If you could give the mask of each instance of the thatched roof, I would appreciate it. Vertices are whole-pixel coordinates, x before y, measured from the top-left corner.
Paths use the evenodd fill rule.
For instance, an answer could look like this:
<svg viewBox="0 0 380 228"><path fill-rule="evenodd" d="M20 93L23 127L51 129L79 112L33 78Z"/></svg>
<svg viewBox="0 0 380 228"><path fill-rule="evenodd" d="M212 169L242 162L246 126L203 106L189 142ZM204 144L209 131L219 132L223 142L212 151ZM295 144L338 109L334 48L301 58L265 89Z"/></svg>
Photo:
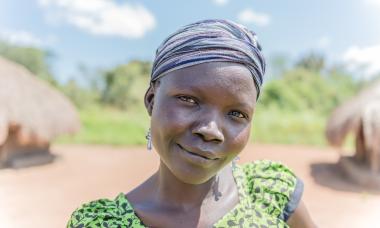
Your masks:
<svg viewBox="0 0 380 228"><path fill-rule="evenodd" d="M7 137L9 129L17 129L20 141L27 143L31 141L48 142L60 134L68 133L72 133L78 130L80 125L78 116L74 107L67 98L47 83L39 79L22 66L1 57L0 58L0 145L4 142Z"/></svg>
<svg viewBox="0 0 380 228"><path fill-rule="evenodd" d="M326 131L326 135L327 139L331 145L340 147L343 144L344 140L348 133L352 131L356 131L360 124L360 120L366 105L371 104L378 103L380 106L380 81L378 81L368 88L363 90L356 96L345 102L334 110L327 123Z"/></svg>

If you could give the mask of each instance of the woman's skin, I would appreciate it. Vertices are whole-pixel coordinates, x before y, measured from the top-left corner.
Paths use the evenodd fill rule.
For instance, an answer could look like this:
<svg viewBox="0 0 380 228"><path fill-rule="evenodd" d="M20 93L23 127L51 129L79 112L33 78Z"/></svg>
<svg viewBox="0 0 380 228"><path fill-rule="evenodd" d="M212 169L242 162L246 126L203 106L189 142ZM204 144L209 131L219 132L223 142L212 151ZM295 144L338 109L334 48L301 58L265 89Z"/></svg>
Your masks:
<svg viewBox="0 0 380 228"><path fill-rule="evenodd" d="M248 142L253 115L256 105L256 89L250 71L242 65L234 63L218 62L211 62L172 71L154 83L147 92L145 98L145 104L148 112L151 117L151 131L153 144L160 157L160 165L158 171L142 184L126 195L128 199L145 225L152 227L210 227L237 205L239 201L237 190L231 168L228 164L240 153ZM293 224L297 227L298 217ZM298 223L303 225L308 223Z"/></svg>

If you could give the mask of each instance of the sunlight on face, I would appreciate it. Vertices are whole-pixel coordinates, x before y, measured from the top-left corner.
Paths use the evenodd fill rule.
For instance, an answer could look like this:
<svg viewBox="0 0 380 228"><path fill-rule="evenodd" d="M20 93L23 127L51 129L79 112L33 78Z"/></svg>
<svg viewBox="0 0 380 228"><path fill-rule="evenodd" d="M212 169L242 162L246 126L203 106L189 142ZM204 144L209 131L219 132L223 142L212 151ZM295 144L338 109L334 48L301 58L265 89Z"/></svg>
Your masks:
<svg viewBox="0 0 380 228"><path fill-rule="evenodd" d="M186 183L193 184L199 184L208 180L212 177L242 151L249 138L252 118L256 103L257 92L250 71L242 65L238 64L213 62L200 64L174 71L163 77L154 96L154 105L151 118L151 125L153 144L160 156L162 162L177 178Z"/></svg>

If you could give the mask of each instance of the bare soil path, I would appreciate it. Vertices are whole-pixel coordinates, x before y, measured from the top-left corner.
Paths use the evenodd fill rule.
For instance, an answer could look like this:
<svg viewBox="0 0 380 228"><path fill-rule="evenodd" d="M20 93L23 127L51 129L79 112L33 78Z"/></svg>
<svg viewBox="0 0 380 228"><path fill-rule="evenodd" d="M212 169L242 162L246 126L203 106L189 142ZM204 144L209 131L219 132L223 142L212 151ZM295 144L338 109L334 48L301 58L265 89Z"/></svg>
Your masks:
<svg viewBox="0 0 380 228"><path fill-rule="evenodd" d="M105 146L71 145L60 145L52 147L52 151L57 157L53 163L41 166L21 169L0 169L0 227L9 228L34 227L42 228L47 227L64 227L72 211L81 204L99 198L114 198L119 192L127 192L153 173L158 165L158 156L153 152L149 153L142 147L131 147L125 148ZM344 179L335 165L338 160L338 154L333 150L299 146L269 145L256 145L248 145L242 154L239 162L243 163L257 159L270 159L280 161L291 167L294 171L305 182L305 190L303 199L312 216L319 227L335 228L351 228L380 227L380 194L357 187Z"/></svg>

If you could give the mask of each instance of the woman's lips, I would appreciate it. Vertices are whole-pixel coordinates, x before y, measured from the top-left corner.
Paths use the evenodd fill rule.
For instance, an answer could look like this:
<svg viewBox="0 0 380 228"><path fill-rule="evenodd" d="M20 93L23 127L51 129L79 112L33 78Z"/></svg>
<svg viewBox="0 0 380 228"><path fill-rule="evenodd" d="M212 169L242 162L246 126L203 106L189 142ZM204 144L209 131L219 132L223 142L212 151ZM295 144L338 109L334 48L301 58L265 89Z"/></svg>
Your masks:
<svg viewBox="0 0 380 228"><path fill-rule="evenodd" d="M214 158L214 159L203 156L199 154L194 153L189 151L186 151L189 153L194 155L199 156L206 159L212 160L216 160L219 158Z"/></svg>
<svg viewBox="0 0 380 228"><path fill-rule="evenodd" d="M208 152L195 149L189 149L185 148L179 144L177 144L180 149L189 154L193 157L197 157L201 159L211 161L215 161L220 159L211 152Z"/></svg>

